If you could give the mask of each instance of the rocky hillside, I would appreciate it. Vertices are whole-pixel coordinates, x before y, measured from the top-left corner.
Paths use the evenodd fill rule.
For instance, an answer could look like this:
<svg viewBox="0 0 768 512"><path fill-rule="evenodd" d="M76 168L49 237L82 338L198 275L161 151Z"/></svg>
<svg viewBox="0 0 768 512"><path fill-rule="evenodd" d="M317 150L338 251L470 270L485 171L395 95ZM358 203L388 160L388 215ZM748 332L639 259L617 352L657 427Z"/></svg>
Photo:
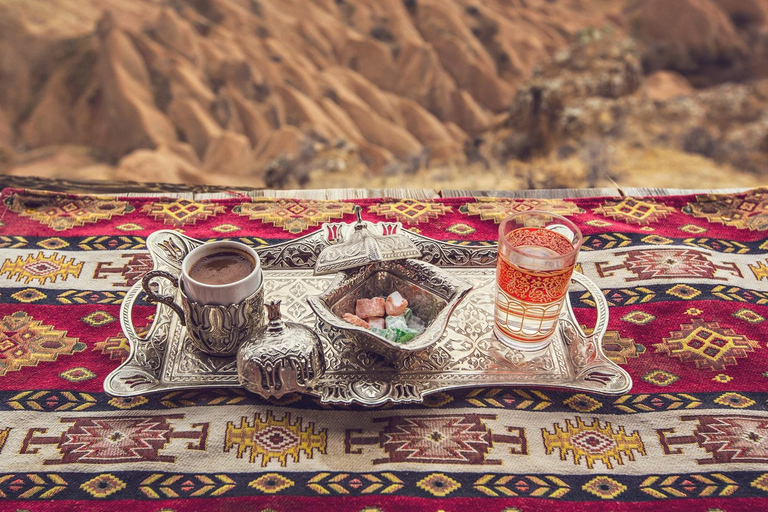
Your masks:
<svg viewBox="0 0 768 512"><path fill-rule="evenodd" d="M0 3L0 173L78 178L223 184L237 186L359 186L403 184L403 174L415 184L477 188L601 185L612 179L628 185L655 173L659 179L675 174L672 180L654 186L702 186L703 173L715 187L764 183L768 153L768 83L761 80L768 68L768 0L310 0L6 0ZM681 168L692 183L678 182ZM476 172L470 183L466 169Z"/></svg>

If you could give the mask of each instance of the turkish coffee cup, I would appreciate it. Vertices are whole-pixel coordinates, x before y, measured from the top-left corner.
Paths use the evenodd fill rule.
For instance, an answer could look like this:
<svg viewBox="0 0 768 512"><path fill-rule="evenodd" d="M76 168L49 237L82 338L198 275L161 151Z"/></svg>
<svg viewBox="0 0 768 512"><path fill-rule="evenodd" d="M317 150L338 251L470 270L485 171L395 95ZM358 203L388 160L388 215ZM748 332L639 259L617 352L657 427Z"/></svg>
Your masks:
<svg viewBox="0 0 768 512"><path fill-rule="evenodd" d="M263 275L258 254L253 249L242 243L231 241L219 241L204 244L189 252L182 262L180 278L161 270L150 271L143 277L142 286L150 302L158 302L169 306L180 318L182 325L186 326L187 338L193 347L213 356L230 356L236 354L239 347L257 329L264 325L263 301ZM180 291L181 305L177 303L175 297L158 293L150 287L151 280L157 277L168 279Z"/></svg>

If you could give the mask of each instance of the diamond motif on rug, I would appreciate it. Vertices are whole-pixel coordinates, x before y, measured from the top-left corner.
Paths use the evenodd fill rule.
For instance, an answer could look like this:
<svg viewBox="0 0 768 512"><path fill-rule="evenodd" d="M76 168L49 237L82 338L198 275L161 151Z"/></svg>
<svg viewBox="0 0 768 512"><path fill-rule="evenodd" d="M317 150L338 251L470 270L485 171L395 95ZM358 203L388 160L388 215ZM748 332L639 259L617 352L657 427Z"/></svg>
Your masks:
<svg viewBox="0 0 768 512"><path fill-rule="evenodd" d="M742 320L755 324L761 323L765 321L764 317L756 313L751 310L745 308L740 310L733 314L733 316Z"/></svg>
<svg viewBox="0 0 768 512"><path fill-rule="evenodd" d="M95 311L87 315L81 319L83 322L92 327L100 327L112 323L117 319L105 311L99 310L101 311Z"/></svg>
<svg viewBox="0 0 768 512"><path fill-rule="evenodd" d="M97 375L88 369L84 367L76 367L65 371L59 374L59 376L70 382L80 382L92 379L96 377Z"/></svg>
<svg viewBox="0 0 768 512"><path fill-rule="evenodd" d="M461 484L455 480L441 473L435 473L423 478L417 482L417 487L437 497L445 497L461 487Z"/></svg>
<svg viewBox="0 0 768 512"><path fill-rule="evenodd" d="M642 238L641 241L647 244L658 245L668 245L674 243L674 240L658 235L649 235Z"/></svg>
<svg viewBox="0 0 768 512"><path fill-rule="evenodd" d="M134 223L125 223L119 225L115 227L115 229L126 232L137 231L139 231L145 229L144 227L138 224Z"/></svg>
<svg viewBox="0 0 768 512"><path fill-rule="evenodd" d="M495 224L499 224L507 217L515 213L535 210L541 210L567 217L579 213L584 213L583 209L579 208L575 203L559 199L521 199L477 197L475 202L467 203L459 208L460 212L471 216L479 215L482 220L493 220Z"/></svg>
<svg viewBox="0 0 768 512"><path fill-rule="evenodd" d="M476 232L476 229L464 223L456 223L447 228L446 231L462 236L466 236Z"/></svg>
<svg viewBox="0 0 768 512"><path fill-rule="evenodd" d="M641 379L647 382L661 387L665 387L670 385L679 380L679 377L667 371L660 369L655 369L645 374Z"/></svg>
<svg viewBox="0 0 768 512"><path fill-rule="evenodd" d="M44 325L41 321L35 320L23 311L19 311L4 317L0 323L0 377L11 371L17 371L26 366L37 366L40 362L51 361L56 361L60 355L70 355L84 350L87 346L76 338L67 337L67 331L57 330L52 326Z"/></svg>
<svg viewBox="0 0 768 512"><path fill-rule="evenodd" d="M193 225L201 220L203 221L225 211L225 206L210 202L199 202L186 199L177 199L173 201L168 200L147 204L143 206L141 211L151 216L156 220L162 220L164 224L180 227L191 224Z"/></svg>
<svg viewBox="0 0 768 512"><path fill-rule="evenodd" d="M747 229L751 231L763 231L768 230L768 192L764 189L751 191L742 197L725 194L712 194L696 196L696 203L689 203L682 211L696 218L703 218L712 223L717 223L740 229Z"/></svg>
<svg viewBox="0 0 768 512"><path fill-rule="evenodd" d="M669 337L663 339L663 343L654 344L657 353L665 354L670 357L677 358L683 362L693 362L698 369L723 370L728 366L737 365L737 358L744 358L755 349L759 347L759 343L736 333L730 329L721 328L717 322L706 322L700 319L692 319L692 324L683 324L680 331L673 331Z"/></svg>
<svg viewBox="0 0 768 512"><path fill-rule="evenodd" d="M547 455L559 450L560 460L567 460L568 453L572 455L574 464L579 465L583 459L589 469L592 469L596 461L602 461L608 469L612 469L614 462L623 465L625 456L631 461L635 460L635 452L645 455L645 449L639 433L635 431L628 436L621 425L615 433L610 422L606 422L603 426L597 418L593 418L592 423L586 424L577 415L575 424L566 418L564 429L558 423L554 424L554 432L550 433L547 429L541 429Z"/></svg>
<svg viewBox="0 0 768 512"><path fill-rule="evenodd" d="M127 202L104 197L84 197L72 198L60 195L38 193L40 194L15 194L5 199L10 210L18 214L22 217L27 217L56 231L61 231L104 220L108 220L115 216L120 216L134 211L134 207Z"/></svg>
<svg viewBox="0 0 768 512"><path fill-rule="evenodd" d="M25 303L30 303L47 298L47 295L40 291L32 288L28 288L15 293L11 295L12 298L20 302Z"/></svg>
<svg viewBox="0 0 768 512"><path fill-rule="evenodd" d="M116 408L121 410L125 410L132 409L141 405L148 403L149 400L145 396L137 395L139 396L125 397L114 397L109 400L108 404Z"/></svg>
<svg viewBox="0 0 768 512"><path fill-rule="evenodd" d="M111 474L102 474L91 479L79 486L95 498L105 498L123 489L127 486L123 481Z"/></svg>
<svg viewBox="0 0 768 512"><path fill-rule="evenodd" d="M265 420L256 412L252 425L248 422L246 417L241 417L240 425L236 426L232 421L227 423L224 451L229 452L233 447L237 447L237 458L243 458L245 452L250 450L250 462L254 463L259 457L263 468L273 459L277 459L284 468L287 464L287 458L291 457L294 462L298 463L302 453L311 460L316 450L325 455L327 444L327 429L321 429L316 433L314 423L310 423L303 429L303 420L299 417L291 424L291 414L286 412L282 419L278 420L274 417L272 411L268 409Z"/></svg>
<svg viewBox="0 0 768 512"><path fill-rule="evenodd" d="M651 322L656 319L656 317L646 312L637 310L629 313L622 317L621 320L637 325L645 325Z"/></svg>
<svg viewBox="0 0 768 512"><path fill-rule="evenodd" d="M453 211L452 207L443 204L438 202L424 201L419 201L411 199L401 199L396 202L382 203L376 204L369 207L369 212L385 217L389 219L393 218L402 223L408 225L417 225L422 222L428 222Z"/></svg>
<svg viewBox="0 0 768 512"><path fill-rule="evenodd" d="M563 402L566 405L570 408L578 412L589 413L601 408L603 404L591 397L585 394L577 394L570 397Z"/></svg>
<svg viewBox="0 0 768 512"><path fill-rule="evenodd" d="M451 403L454 399L452 395L448 393L442 392L437 392L435 393L431 393L425 396L424 395L423 405L427 407L434 408L439 408Z"/></svg>
<svg viewBox="0 0 768 512"><path fill-rule="evenodd" d="M691 234L700 234L704 233L708 231L706 228L692 224L687 224L679 228L681 232L682 231Z"/></svg>
<svg viewBox="0 0 768 512"><path fill-rule="evenodd" d="M63 282L67 280L69 276L79 277L85 262L76 262L74 257L67 260L65 255L60 256L55 252L46 257L42 251L36 255L28 254L24 258L17 256L16 260L6 259L0 268L0 275L7 274L8 279L13 279L17 282L28 284L32 281L38 281L41 286L49 281L54 284L60 277Z"/></svg>
<svg viewBox="0 0 768 512"><path fill-rule="evenodd" d="M340 219L346 214L354 213L354 204L337 201L278 199L270 199L254 198L252 202L244 203L233 208L233 212L253 220L259 220L266 224L271 224L293 234L299 233L309 228L334 219Z"/></svg>
<svg viewBox="0 0 768 512"><path fill-rule="evenodd" d="M36 245L44 249L53 250L62 249L69 246L70 244L64 240L58 237L54 237L40 241Z"/></svg>
<svg viewBox="0 0 768 512"><path fill-rule="evenodd" d="M652 200L642 200L630 197L626 197L620 201L608 201L601 206L594 209L594 213L603 215L610 218L630 224L646 225L652 223L659 222L675 211L674 208L658 203Z"/></svg>
<svg viewBox="0 0 768 512"><path fill-rule="evenodd" d="M249 482L248 486L267 494L274 494L291 487L294 486L294 482L288 478L276 473L267 473Z"/></svg>
<svg viewBox="0 0 768 512"><path fill-rule="evenodd" d="M211 230L220 233L231 233L240 230L241 228L237 226L232 224L227 223L211 228Z"/></svg>
<svg viewBox="0 0 768 512"><path fill-rule="evenodd" d="M683 300L690 300L696 297L702 293L691 286L684 284L678 284L667 290L666 293L673 296L677 297Z"/></svg>
<svg viewBox="0 0 768 512"><path fill-rule="evenodd" d="M735 392L728 392L721 395L713 401L714 403L725 406L737 409L747 408L755 405L755 401L745 396Z"/></svg>
<svg viewBox="0 0 768 512"><path fill-rule="evenodd" d="M598 476L583 485L582 489L602 499L614 499L628 489L627 487L619 482L607 476Z"/></svg>

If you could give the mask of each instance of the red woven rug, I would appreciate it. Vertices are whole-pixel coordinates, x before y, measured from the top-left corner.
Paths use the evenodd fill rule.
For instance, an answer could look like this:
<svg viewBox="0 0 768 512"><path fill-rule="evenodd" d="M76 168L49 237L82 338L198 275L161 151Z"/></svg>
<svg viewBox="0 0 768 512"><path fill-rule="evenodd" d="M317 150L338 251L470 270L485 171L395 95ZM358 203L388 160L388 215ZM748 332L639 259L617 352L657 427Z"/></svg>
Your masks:
<svg viewBox="0 0 768 512"><path fill-rule="evenodd" d="M768 321L768 189L737 195L541 200L484 199L311 201L238 198L208 201L153 197L96 197L4 190L0 219L0 509L181 511L205 509L258 511L329 510L336 512L442 511L631 510L739 511L768 509ZM152 265L144 242L157 229L176 229L199 239L234 238L259 247L308 234L327 221L352 221L355 203L369 220L395 220L424 235L458 244L494 244L498 222L514 211L536 208L559 212L579 224L585 236L578 269L599 285L610 304L610 322L603 349L635 379L631 394L615 397L547 389L479 388L431 395L425 404L373 409L329 407L301 394L269 402L238 389L157 393L128 399L105 395L102 380L128 355L128 347L117 320L123 295ZM588 296L571 295L578 317L586 326L595 320ZM149 325L156 307L144 303L136 308L139 324Z"/></svg>

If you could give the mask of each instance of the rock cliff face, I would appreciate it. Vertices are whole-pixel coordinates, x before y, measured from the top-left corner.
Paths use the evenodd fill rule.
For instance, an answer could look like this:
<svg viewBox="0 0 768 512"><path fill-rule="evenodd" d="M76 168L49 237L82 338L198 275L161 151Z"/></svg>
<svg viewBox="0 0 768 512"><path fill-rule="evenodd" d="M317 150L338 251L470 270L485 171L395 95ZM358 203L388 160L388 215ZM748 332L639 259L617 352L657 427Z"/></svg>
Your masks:
<svg viewBox="0 0 768 512"><path fill-rule="evenodd" d="M565 160L592 137L622 139L626 124L637 125L635 138L653 146L640 122L627 122L634 116L654 126L654 113L678 109L680 95L697 98L685 116L687 133L662 141L680 149L753 171L762 170L762 118L719 120L715 100L722 92L762 106L761 86L731 86L706 94L692 89L725 80L761 77L768 43L768 0L630 0L625 3L603 0L207 0L9 0L0 4L0 171L8 173L252 186L329 185L317 177L342 171L352 185L391 175L413 174L425 166L526 166L536 159ZM735 158L746 143L752 156ZM521 186L538 186L529 178Z"/></svg>
<svg viewBox="0 0 768 512"><path fill-rule="evenodd" d="M632 35L637 38L643 49L644 64L648 70L669 69L682 73L697 87L709 86L728 80L741 80L757 77L765 77L768 70L766 48L768 9L768 0L678 0L671 2L664 0L629 0L625 9L626 23Z"/></svg>
<svg viewBox="0 0 768 512"><path fill-rule="evenodd" d="M552 61L537 70L529 81L521 85L505 119L498 128L487 133L483 151L488 161L534 161L544 159L567 161L570 156L579 153L583 164L571 179L559 184L571 186L597 185L603 169L588 169L604 159L606 150L621 151L614 159L615 168L633 169L616 161L637 158L639 150L665 149L669 163L659 160L659 172L672 174L678 171L671 162L680 163L680 156L703 157L715 165L723 166L717 186L729 186L728 173L736 177L730 185L747 185L751 174L757 186L768 173L768 79L755 80L742 84L726 83L696 91L680 73L659 70L644 78L642 72L640 49L630 39L605 34L595 40L582 42L559 52ZM687 185L696 188L714 180L693 172ZM626 173L614 172L611 178L626 183ZM671 187L675 178L670 176L659 185ZM552 175L543 179L552 185ZM733 169L742 170L749 174L734 173Z"/></svg>

